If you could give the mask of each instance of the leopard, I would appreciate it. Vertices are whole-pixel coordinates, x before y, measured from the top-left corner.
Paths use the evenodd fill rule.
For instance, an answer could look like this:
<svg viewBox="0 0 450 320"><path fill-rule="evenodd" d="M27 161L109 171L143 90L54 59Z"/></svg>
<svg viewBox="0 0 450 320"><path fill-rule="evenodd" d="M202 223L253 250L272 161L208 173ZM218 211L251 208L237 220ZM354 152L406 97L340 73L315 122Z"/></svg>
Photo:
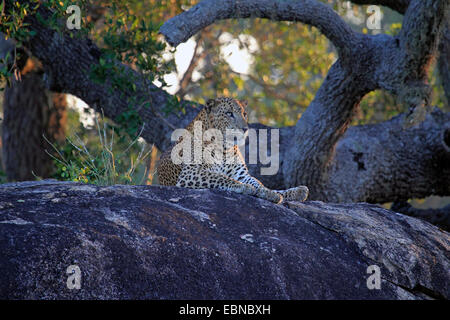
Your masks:
<svg viewBox="0 0 450 320"><path fill-rule="evenodd" d="M243 144L235 139L231 142L225 138L228 130L240 130L246 136L249 130L247 109L247 102L229 97L218 97L207 100L205 105L185 129L194 139L184 141L191 150L191 159L194 158L195 143L199 143L203 147L210 147L212 157L218 155L215 162L197 161L192 162L186 161L181 163L173 160L175 155L183 156L184 149L176 147L181 145L185 137L179 137L175 144L163 152L157 165L159 184L165 186L175 186L194 189L220 189L252 196L279 204L289 201L305 201L309 192L307 186L299 186L283 190L273 190L265 187L263 183L251 175L238 146ZM209 142L202 137L195 136L195 126L200 124L205 133L209 129L219 130L219 137L212 137Z"/></svg>

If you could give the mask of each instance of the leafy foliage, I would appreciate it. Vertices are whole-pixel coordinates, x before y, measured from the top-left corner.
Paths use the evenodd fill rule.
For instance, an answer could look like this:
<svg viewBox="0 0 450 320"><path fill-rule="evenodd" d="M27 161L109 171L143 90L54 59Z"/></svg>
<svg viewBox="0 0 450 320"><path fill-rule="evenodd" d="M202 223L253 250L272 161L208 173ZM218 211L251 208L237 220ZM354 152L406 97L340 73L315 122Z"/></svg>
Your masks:
<svg viewBox="0 0 450 320"><path fill-rule="evenodd" d="M102 185L125 184L140 184L146 181L147 174L146 169L142 173L137 172L138 167L145 161L151 150L145 153L145 143L139 143L137 138L130 143L125 147L115 142L115 135L114 131L104 119L101 125L96 117L96 137L87 139L74 134L73 138L67 138L67 143L60 148L52 144L58 156L49 155L54 158L56 169L55 178L65 180ZM139 144L141 144L138 154L134 154L131 150Z"/></svg>
<svg viewBox="0 0 450 320"><path fill-rule="evenodd" d="M142 175L147 166L143 162L142 143L136 143L142 121L136 109L149 106L149 102L141 100L136 93L136 70L145 75L147 87L156 80L165 85L163 75L173 67L173 61L169 59L161 59L166 46L157 34L162 20L155 22L153 7L161 8L161 4L154 0L144 4L139 1L113 1L108 3L101 1L85 1L51 0L43 2L38 0L32 8L28 5L22 5L18 2L8 1L8 12L1 17L1 31L8 37L14 38L16 50L34 34L27 29L28 25L25 21L28 16L34 15L39 22L59 33L64 33L74 37L89 36L96 41L101 50L101 56L97 65L92 66L89 76L98 83L108 84L111 91L121 92L128 102L128 109L102 128L102 133L95 136L91 129L72 121L70 130L73 138L60 146L53 146L58 155L55 159L56 172L55 177L60 179L101 184L126 183L141 183L145 180L139 180L133 176L137 171ZM9 81L13 76L20 77L16 61L19 57L20 51L15 51L4 58L0 71L2 80ZM65 25L65 20L68 16L66 10L69 5L77 5L81 8L82 16L81 30L68 30ZM43 17L38 10L41 5L51 10L52 15ZM100 19L94 17L99 6L103 8ZM113 151L112 139L116 137ZM174 102L173 108L178 107ZM129 67L124 67L121 63Z"/></svg>

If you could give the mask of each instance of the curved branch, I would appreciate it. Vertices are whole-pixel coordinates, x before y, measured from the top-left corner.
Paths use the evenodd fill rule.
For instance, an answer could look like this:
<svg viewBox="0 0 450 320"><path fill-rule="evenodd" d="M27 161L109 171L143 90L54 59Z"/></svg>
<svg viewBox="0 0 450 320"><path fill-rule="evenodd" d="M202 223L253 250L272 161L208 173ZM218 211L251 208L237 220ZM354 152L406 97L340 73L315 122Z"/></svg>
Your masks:
<svg viewBox="0 0 450 320"><path fill-rule="evenodd" d="M323 185L328 180L327 169L333 158L336 144L346 131L352 118L356 111L363 96L376 88L374 82L366 75L348 69L339 59L331 68L326 78L319 89L314 99L303 114L297 123L282 165L286 186L303 185L311 186L316 185ZM316 190L310 188L312 197L317 197Z"/></svg>
<svg viewBox="0 0 450 320"><path fill-rule="evenodd" d="M265 18L276 21L291 21L300 22L317 27L337 48L339 52L350 51L355 34L349 26L341 19L339 15L326 5L315 0L293 1L269 0L230 0L226 1L216 0L204 0L190 9L170 19L164 23L160 30L170 44L174 46L186 41L192 36L204 28L219 20L235 18Z"/></svg>

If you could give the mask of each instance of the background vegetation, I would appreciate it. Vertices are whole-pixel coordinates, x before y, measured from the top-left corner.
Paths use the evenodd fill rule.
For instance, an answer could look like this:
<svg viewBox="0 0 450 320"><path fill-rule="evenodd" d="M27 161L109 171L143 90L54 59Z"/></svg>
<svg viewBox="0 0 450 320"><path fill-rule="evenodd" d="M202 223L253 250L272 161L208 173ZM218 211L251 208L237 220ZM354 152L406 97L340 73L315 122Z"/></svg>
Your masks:
<svg viewBox="0 0 450 320"><path fill-rule="evenodd" d="M67 16L65 10L68 5L76 3L82 8L82 34L88 33L102 49L101 65L92 68L90 76L98 82L113 81L115 90L133 90L133 77L124 70L120 70L112 61L116 59L147 75L147 81L157 83L178 97L203 103L207 98L223 95L249 101L250 121L275 126L294 125L313 98L337 55L331 43L314 28L305 25L257 19L233 20L213 24L191 39L192 58L186 56L191 52L181 45L178 52L166 46L158 31L161 24L169 18L181 12L197 2L189 0L139 0L115 1L48 1L47 5L57 9L58 17ZM142 123L135 110L139 107L145 106L146 102L129 97L129 112L124 113L115 123L105 120L99 115L95 116L90 108L73 98L68 99L68 120L65 127L67 139L62 142L48 144L48 150L54 160L53 178L102 184L121 183L154 183L158 181L153 175L158 152L154 146L147 145L139 136ZM381 6L382 15L381 30L371 30L366 27L367 6L348 5L345 1L329 1L328 2L355 29L364 33L384 33L395 34L401 25L403 16ZM362 101L359 112L354 118L353 125L381 122L403 111L402 106L394 97L385 92L377 91L369 94ZM434 66L430 68L433 93L432 104L449 111L440 80ZM26 26L20 25L22 9L18 8L16 16L9 26L3 21L2 30L3 34L22 32L26 38ZM13 75L5 63L2 71L3 87ZM237 68L232 59L241 56L246 68ZM57 28L61 28L56 19L48 22ZM0 178L5 182L5 175L2 171ZM172 108L180 107L175 100ZM181 61L188 61L183 66Z"/></svg>

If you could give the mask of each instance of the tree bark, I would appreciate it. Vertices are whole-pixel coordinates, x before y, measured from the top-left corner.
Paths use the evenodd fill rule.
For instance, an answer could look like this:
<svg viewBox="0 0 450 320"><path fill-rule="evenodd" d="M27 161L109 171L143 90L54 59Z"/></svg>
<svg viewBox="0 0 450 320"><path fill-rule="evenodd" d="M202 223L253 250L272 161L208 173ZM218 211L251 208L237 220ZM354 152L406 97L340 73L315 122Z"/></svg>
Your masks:
<svg viewBox="0 0 450 320"><path fill-rule="evenodd" d="M410 198L423 198L431 194L445 196L450 194L450 186L449 182L450 172L450 114L442 112L439 108L435 108L420 125L405 129L403 125L406 115L401 114L388 121L370 125L363 125L350 127L336 145L335 155L328 171L329 178L320 191L319 199L326 199L330 202L358 202L363 201L375 203L380 203L406 200ZM286 179L282 170L273 176L265 176L260 173L261 165L249 165L250 172L270 188L278 188ZM289 149L292 137L295 133L296 127L287 127L280 130L280 157L283 165L286 158L286 153ZM256 129L267 129L267 127L260 125L251 125ZM247 147L245 158L249 159L249 151Z"/></svg>
<svg viewBox="0 0 450 320"><path fill-rule="evenodd" d="M443 85L448 107L450 104L450 24L447 20L447 25L440 43L439 48L439 56L437 64L442 85Z"/></svg>
<svg viewBox="0 0 450 320"><path fill-rule="evenodd" d="M442 161L448 154L447 130L448 114L425 115L419 112L426 119L423 125L413 118L410 126L404 124L412 118L403 115L378 126L363 126L346 130L363 96L373 90L381 88L400 96L410 110L423 110L428 100L428 87L426 81L426 69L435 53L444 22L448 14L448 1L428 0L424 1L412 1L406 13L401 34L397 38L386 35L371 36L355 33L328 6L312 1L229 1L225 4L212 1L205 1L169 21L160 30L175 45L217 19L239 17L262 17L280 20L300 21L318 27L336 46L340 55L327 76L313 101L295 127L281 129L280 170L277 175L263 177L263 182L277 188L305 184L311 189L311 198L327 201L370 201L383 202L414 197L423 197L433 194L449 195L448 182L439 188L429 184L436 175L429 170L415 170L416 166L422 168L442 168L441 181L450 181L449 173ZM110 92L108 83L101 85L93 82L88 76L90 67L98 62L100 55L98 48L88 39L75 39L48 29L31 16L27 20L37 35L24 45L43 62L48 73L48 87L57 91L71 93L81 98L98 111L104 110L105 115L113 119L128 109L127 96L119 92ZM182 100L186 113L175 112L165 117L162 112L167 106L172 96L153 85L145 83L136 72L127 68L136 78L137 93L127 93L142 97L151 102L150 109L140 108L136 109L146 125L142 135L149 143L154 143L162 151L170 145L170 136L173 129L185 127L195 116L200 105ZM378 182L366 187L363 178L352 192L351 175L355 173L350 165L360 166L360 161L365 161L363 170L359 173ZM383 141L392 143L392 150L398 150L392 165L385 166L391 155L381 146ZM397 186L396 179L403 176L407 179L414 176L419 183L409 184L407 188ZM349 142L365 152L348 163L350 151ZM411 146L429 149L421 158ZM45 17L51 14L40 7L40 14ZM381 157L385 159L379 164L368 165ZM410 162L408 166L401 162L407 158ZM252 173L261 167L251 166ZM199 19L186 19L192 15ZM374 140L381 142L372 146ZM389 127L392 131L382 131ZM362 152L352 148L357 154ZM262 127L256 123L253 127Z"/></svg>
<svg viewBox="0 0 450 320"><path fill-rule="evenodd" d="M447 22L443 32L439 44L439 57L437 63L439 73L444 90L447 102L447 106L450 102L450 44L450 25L447 17ZM405 13L410 3L410 0L352 0L353 3L362 5L366 4L380 5L385 6L400 13L401 15Z"/></svg>
<svg viewBox="0 0 450 320"><path fill-rule="evenodd" d="M9 181L33 180L37 177L46 178L50 177L54 169L53 160L49 154L53 151L49 143L61 142L65 139L66 102L64 94L53 94L45 88L42 78L42 71L35 60L28 58L24 67L20 72L21 80L13 79L11 87L5 87L3 108L4 114L2 133L3 148L2 149L5 172Z"/></svg>

